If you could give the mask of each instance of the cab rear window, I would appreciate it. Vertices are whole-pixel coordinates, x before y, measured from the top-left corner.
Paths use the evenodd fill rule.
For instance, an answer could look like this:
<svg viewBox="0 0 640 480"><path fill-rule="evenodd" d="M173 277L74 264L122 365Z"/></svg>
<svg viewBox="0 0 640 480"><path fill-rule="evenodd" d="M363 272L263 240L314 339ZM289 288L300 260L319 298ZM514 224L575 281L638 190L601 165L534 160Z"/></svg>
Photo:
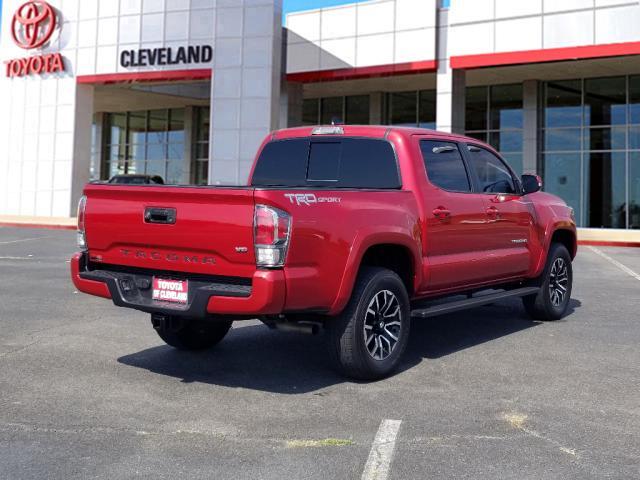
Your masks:
<svg viewBox="0 0 640 480"><path fill-rule="evenodd" d="M252 186L334 188L399 189L401 185L396 156L390 143L385 140L341 137L326 137L322 138L307 138L273 141L266 145L257 161L252 180Z"/></svg>

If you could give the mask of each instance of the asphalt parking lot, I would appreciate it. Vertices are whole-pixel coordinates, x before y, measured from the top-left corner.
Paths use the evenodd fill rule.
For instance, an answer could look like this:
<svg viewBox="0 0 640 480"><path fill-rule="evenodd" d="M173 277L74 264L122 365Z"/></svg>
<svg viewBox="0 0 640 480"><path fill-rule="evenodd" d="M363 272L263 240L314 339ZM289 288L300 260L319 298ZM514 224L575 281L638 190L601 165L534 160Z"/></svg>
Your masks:
<svg viewBox="0 0 640 480"><path fill-rule="evenodd" d="M382 421L400 420L388 479L466 478L475 479L541 479L640 478L640 277L640 249L582 247L574 266L575 281L571 314L562 321L542 324L528 320L518 300L415 323L402 372L384 381L363 384L347 381L330 371L321 338L271 331L257 322L237 323L223 343L210 352L199 354L177 352L161 343L145 314L114 307L110 302L77 293L69 278L67 260L74 250L75 232L0 228L0 479L87 478L361 479Z"/></svg>

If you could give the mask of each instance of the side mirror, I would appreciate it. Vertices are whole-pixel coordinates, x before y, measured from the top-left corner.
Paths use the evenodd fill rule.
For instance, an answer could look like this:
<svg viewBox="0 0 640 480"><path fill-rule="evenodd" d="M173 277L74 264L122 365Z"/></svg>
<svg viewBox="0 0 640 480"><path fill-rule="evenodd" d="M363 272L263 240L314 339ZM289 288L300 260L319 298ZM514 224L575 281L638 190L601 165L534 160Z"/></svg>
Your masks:
<svg viewBox="0 0 640 480"><path fill-rule="evenodd" d="M541 177L537 175L531 174L524 174L521 178L523 189L524 196L525 195L537 192L542 189L543 183Z"/></svg>

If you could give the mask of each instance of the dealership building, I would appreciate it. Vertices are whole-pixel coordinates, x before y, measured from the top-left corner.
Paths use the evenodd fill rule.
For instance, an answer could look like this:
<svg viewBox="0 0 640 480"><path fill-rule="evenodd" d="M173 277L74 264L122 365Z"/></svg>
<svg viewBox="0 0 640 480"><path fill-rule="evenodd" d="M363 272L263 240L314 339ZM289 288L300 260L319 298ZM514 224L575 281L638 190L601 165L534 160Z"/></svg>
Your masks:
<svg viewBox="0 0 640 480"><path fill-rule="evenodd" d="M495 146L517 172L537 172L543 176L546 190L564 198L574 209L580 227L617 231L640 229L640 9L638 0L451 0L374 0L289 14L282 20L282 0L51 0L45 1L3 0L2 8L0 95L0 216L71 217L85 182L131 173L159 175L170 183L202 185L244 184L257 148L267 132L281 127L330 123L408 125L464 133Z"/></svg>

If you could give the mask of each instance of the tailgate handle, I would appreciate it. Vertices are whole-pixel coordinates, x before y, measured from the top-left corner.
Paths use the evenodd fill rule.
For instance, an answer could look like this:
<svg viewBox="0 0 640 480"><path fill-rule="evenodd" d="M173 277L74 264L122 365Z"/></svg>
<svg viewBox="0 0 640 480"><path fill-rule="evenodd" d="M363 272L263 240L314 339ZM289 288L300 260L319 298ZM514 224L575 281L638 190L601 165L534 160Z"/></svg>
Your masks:
<svg viewBox="0 0 640 480"><path fill-rule="evenodd" d="M145 209L144 219L146 223L161 224L175 224L176 222L177 213L175 208L161 208L149 207Z"/></svg>

